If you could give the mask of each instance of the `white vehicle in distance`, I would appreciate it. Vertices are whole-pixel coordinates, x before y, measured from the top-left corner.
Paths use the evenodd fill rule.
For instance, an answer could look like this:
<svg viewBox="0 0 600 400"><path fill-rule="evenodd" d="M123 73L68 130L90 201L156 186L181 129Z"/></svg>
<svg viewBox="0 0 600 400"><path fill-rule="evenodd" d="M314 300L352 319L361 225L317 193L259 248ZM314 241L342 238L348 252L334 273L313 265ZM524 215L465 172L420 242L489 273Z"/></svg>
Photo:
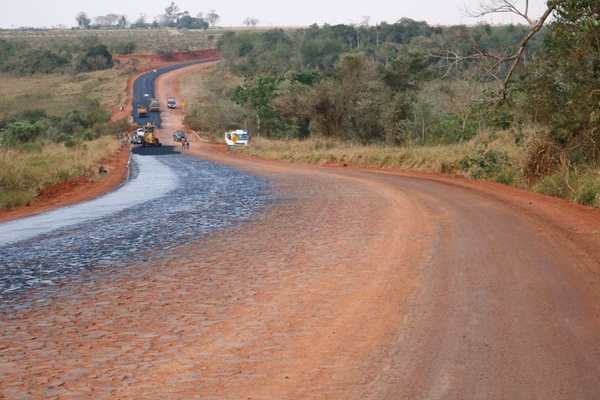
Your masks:
<svg viewBox="0 0 600 400"><path fill-rule="evenodd" d="M247 131L241 130L236 130L229 132L225 133L225 143L229 146L246 146L249 144L250 136Z"/></svg>
<svg viewBox="0 0 600 400"><path fill-rule="evenodd" d="M167 107L170 109L176 109L177 105L176 99L173 97L169 97L167 100Z"/></svg>

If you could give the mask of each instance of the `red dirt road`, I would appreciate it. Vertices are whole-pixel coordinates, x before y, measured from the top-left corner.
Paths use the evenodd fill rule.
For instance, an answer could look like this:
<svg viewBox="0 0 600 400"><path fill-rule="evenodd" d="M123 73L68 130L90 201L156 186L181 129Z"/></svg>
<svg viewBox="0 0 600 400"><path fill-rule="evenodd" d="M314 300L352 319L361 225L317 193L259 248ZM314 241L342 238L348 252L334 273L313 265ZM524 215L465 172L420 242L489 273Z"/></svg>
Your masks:
<svg viewBox="0 0 600 400"><path fill-rule="evenodd" d="M5 398L192 399L596 399L600 398L600 213L563 202L492 185L338 168L321 168L245 159L224 152L222 147L193 142L191 153L265 176L282 199L250 222L181 248L156 265L139 265L101 277L82 287L68 287L47 305L2 316L0 324L0 392ZM164 142L180 122L177 111L163 120ZM160 85L187 72L182 69L160 80Z"/></svg>

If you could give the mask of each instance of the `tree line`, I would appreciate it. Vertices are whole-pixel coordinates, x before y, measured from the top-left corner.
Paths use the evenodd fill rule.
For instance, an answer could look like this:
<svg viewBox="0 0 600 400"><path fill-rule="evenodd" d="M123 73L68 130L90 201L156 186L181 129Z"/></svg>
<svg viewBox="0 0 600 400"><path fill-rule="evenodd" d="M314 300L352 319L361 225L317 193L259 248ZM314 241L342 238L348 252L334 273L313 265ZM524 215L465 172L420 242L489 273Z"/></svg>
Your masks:
<svg viewBox="0 0 600 400"><path fill-rule="evenodd" d="M200 12L194 15L186 10L181 10L175 2L172 2L165 8L163 13L157 16L150 22L145 15L141 15L134 21L129 21L127 16L119 14L108 14L91 18L84 12L78 13L76 17L77 26L81 29L104 29L108 28L113 29L142 28L162 28L166 27L182 29L202 29L206 30L210 27L215 27L221 17L214 9L206 13Z"/></svg>
<svg viewBox="0 0 600 400"><path fill-rule="evenodd" d="M275 30L264 32L227 32L219 42L225 60L207 86L212 103L199 106L188 115L188 123L197 129L218 132L235 127L246 127L255 134L276 138L303 138L313 135L332 137L356 143L423 144L442 144L464 142L483 132L512 131L517 142L529 142L526 174L535 179L558 170L600 164L600 3L593 0L550 0L545 15L537 19L520 10L525 22L521 25L431 26L425 22L403 19L391 24L332 25L314 26L293 31ZM506 0L490 0L483 12L503 12L502 6L514 6L517 2Z"/></svg>
<svg viewBox="0 0 600 400"><path fill-rule="evenodd" d="M101 43L97 37L91 36L54 46L37 47L26 41L0 39L0 72L6 72L20 74L67 72L77 73L108 69L113 67L113 57L107 46Z"/></svg>

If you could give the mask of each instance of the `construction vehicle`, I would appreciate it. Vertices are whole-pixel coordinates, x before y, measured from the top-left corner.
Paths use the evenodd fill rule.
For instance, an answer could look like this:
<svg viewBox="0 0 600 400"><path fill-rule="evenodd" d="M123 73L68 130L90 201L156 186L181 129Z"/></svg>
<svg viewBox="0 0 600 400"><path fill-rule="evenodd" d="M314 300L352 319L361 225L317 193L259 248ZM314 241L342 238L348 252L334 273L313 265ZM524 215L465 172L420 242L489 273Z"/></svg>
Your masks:
<svg viewBox="0 0 600 400"><path fill-rule="evenodd" d="M225 141L227 145L231 147L236 146L247 146L249 143L250 137L247 131L241 130L236 130L229 132L225 133Z"/></svg>
<svg viewBox="0 0 600 400"><path fill-rule="evenodd" d="M147 115L147 110L145 106L141 104L138 104L137 109L138 118L139 117L146 117Z"/></svg>
<svg viewBox="0 0 600 400"><path fill-rule="evenodd" d="M142 145L144 147L150 146L151 147L158 147L162 146L162 145L157 137L156 138L155 131L155 126L151 123L147 123L144 127L144 132L143 136Z"/></svg>
<svg viewBox="0 0 600 400"><path fill-rule="evenodd" d="M153 98L153 99L150 100L149 107L149 111L152 112L160 112L160 103L158 99Z"/></svg>

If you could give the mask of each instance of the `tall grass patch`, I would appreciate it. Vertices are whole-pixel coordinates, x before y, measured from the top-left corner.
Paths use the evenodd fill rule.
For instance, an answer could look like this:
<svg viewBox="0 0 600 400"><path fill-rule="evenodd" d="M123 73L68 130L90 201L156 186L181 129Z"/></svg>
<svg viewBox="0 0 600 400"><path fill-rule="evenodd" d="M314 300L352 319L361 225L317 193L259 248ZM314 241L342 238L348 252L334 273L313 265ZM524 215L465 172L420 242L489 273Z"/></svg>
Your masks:
<svg viewBox="0 0 600 400"><path fill-rule="evenodd" d="M63 144L48 144L41 146L30 144L15 148L0 148L0 209L7 209L27 204L45 188L82 176L91 179L96 179L98 167L102 160L115 153L120 145L118 141L111 137L102 137L98 139L71 147L67 147Z"/></svg>

